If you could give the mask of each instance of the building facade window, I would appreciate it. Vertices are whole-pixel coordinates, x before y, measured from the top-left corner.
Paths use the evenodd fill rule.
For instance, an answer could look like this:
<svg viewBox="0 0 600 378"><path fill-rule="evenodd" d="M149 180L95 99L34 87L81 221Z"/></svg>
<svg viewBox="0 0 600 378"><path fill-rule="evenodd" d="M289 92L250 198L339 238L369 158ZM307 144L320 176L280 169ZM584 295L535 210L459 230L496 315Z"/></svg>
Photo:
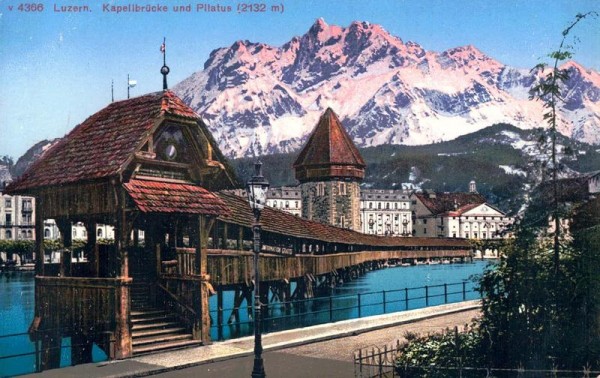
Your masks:
<svg viewBox="0 0 600 378"><path fill-rule="evenodd" d="M322 183L318 183L317 186L317 196L323 196L325 195L324 184Z"/></svg>
<svg viewBox="0 0 600 378"><path fill-rule="evenodd" d="M103 233L102 229L98 229L97 232L97 237L101 238L103 237Z"/></svg>
<svg viewBox="0 0 600 378"><path fill-rule="evenodd" d="M31 199L23 199L22 204L22 209L25 210L32 210L32 203Z"/></svg>
<svg viewBox="0 0 600 378"><path fill-rule="evenodd" d="M12 199L10 198L6 198L5 201L5 207L7 208L11 208L12 206Z"/></svg>

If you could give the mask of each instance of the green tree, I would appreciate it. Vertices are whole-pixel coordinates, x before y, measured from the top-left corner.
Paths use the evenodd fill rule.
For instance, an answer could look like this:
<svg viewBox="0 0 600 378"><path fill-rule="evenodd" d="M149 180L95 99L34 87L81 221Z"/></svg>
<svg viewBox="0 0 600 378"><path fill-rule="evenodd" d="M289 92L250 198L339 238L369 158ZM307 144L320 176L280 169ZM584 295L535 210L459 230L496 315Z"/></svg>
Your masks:
<svg viewBox="0 0 600 378"><path fill-rule="evenodd" d="M548 130L550 141L550 173L553 184L553 220L555 229L554 233L553 258L555 279L558 280L559 270L559 263L561 226L560 220L565 215L561 213L558 191L558 175L560 168L557 158L557 148L556 144L558 132L557 108L560 102L564 102L564 85L567 81L569 77L569 73L568 69L559 67L561 63L573 57L572 46L567 44L568 36L575 26L587 17L597 17L597 12L589 12L582 14L577 14L574 21L565 28L562 33L562 39L560 44L558 50L552 52L548 55L553 61L551 69L548 69L548 64L544 63L540 63L533 68L531 72L542 75L538 83L532 87L530 94L530 99L539 100L543 102L544 106L547 110L543 116L549 126ZM541 140L545 142L544 136Z"/></svg>
<svg viewBox="0 0 600 378"><path fill-rule="evenodd" d="M550 175L550 191L540 191L540 196L531 203L524 217L515 230L515 239L504 247L504 256L497 266L487 269L479 280L479 290L482 295L482 317L469 345L472 353L480 353L484 360L479 362L489 367L512 369L522 367L533 369L547 369L558 368L580 370L585 367L600 369L600 273L597 268L600 263L600 198L572 207L566 206L559 192L557 149L557 107L563 99L562 84L568 77L568 72L559 68L560 62L573 56L566 44L567 36L578 23L588 17L597 17L596 13L577 14L575 19L563 32L559 49L549 55L554 61L553 67L534 88L531 97L542 100L548 111L543 115L549 124L547 138L550 142L550 158L548 167ZM443 343L428 343L419 339L406 357L421 356L414 361L422 365L429 363L443 350ZM561 219L572 219L570 236L561 229ZM546 237L549 217L553 220L555 230L550 238ZM547 68L544 64L536 66L535 72Z"/></svg>
<svg viewBox="0 0 600 378"><path fill-rule="evenodd" d="M483 315L480 327L482 338L482 348L490 366L496 367L513 368L520 366L549 369L555 366L566 368L580 369L587 364L598 366L597 354L582 351L597 351L600 296L598 292L600 276L589 268L591 261L600 262L598 248L597 239L590 238L592 234L580 232L568 236L562 229L561 219L578 219L583 223L588 215L566 205L559 189L558 175L560 168L557 155L557 108L564 99L564 84L570 75L567 70L560 68L562 62L572 57L571 47L566 44L568 35L578 23L588 17L597 17L595 12L576 15L575 19L562 33L562 39L558 50L548 55L554 62L549 70L547 64L539 64L532 70L543 75L531 94L532 98L541 100L547 110L544 116L548 123L547 134L540 139L549 142L549 159L547 167L550 181L545 190L540 190L538 199L534 199L517 230L515 242L506 250L506 256L495 269L486 270L480 281L480 288L483 298ZM554 229L550 239L545 237L548 225L548 219L552 219Z"/></svg>

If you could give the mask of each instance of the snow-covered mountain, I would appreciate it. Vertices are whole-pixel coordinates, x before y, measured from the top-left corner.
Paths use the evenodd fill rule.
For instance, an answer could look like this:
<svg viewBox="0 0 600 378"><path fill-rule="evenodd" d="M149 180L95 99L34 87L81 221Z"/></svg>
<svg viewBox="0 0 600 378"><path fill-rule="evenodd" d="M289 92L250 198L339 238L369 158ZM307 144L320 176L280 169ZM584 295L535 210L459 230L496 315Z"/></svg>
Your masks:
<svg viewBox="0 0 600 378"><path fill-rule="evenodd" d="M471 133L495 123L504 122L526 129L544 125L542 103L528 100L528 91L536 79L528 70L509 67L487 56L473 46L458 47L442 52L427 51L415 42L405 42L389 33L381 26L364 22L354 22L346 28L329 24L319 18L304 36L293 38L281 47L239 40L229 47L214 50L201 70L175 86L174 90L203 117L225 153L235 157L294 151L300 147L324 110L332 106L359 147L386 144L428 144ZM560 132L577 140L600 145L600 74L569 61L566 65L570 73L566 101L560 108Z"/></svg>

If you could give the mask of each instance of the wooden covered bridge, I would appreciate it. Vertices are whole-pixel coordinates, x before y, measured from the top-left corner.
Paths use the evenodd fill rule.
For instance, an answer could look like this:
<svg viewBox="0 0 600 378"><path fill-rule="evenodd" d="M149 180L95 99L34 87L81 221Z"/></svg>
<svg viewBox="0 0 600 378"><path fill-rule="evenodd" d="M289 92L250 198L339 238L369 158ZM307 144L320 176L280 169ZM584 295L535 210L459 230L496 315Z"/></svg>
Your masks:
<svg viewBox="0 0 600 378"><path fill-rule="evenodd" d="M92 343L96 344L113 360L158 349L210 343L208 297L214 291L222 298L223 290L236 290L238 302L244 299L252 286L251 241L252 213L245 199L220 191L238 187L235 177L201 118L170 91L166 90L111 104L87 119L41 157L23 176L8 187L6 193L31 195L36 198L36 235L43 235L44 219L55 218L61 232L64 248L60 264L51 264L45 257L42 238L36 239L36 260L35 317L30 328L31 338L40 346L39 365L40 370L59 367L62 338L71 337L73 364L91 361ZM371 268L391 259L468 258L471 253L468 243L460 239L416 238L387 238L367 235L299 218L268 207L262 214L263 242L261 257L261 284L282 299L310 296L315 285ZM70 225L82 221L87 227L86 262L72 263ZM98 222L115 226L115 241L111 244L97 244L95 229ZM289 293L291 281L296 281L296 293Z"/></svg>

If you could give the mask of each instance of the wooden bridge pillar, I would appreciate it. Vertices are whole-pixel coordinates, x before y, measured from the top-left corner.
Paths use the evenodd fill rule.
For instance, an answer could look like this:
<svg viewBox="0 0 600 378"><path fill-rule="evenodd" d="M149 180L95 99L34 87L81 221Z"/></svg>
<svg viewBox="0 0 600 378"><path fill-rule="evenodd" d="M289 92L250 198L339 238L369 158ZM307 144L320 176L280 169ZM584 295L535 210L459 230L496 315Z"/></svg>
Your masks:
<svg viewBox="0 0 600 378"><path fill-rule="evenodd" d="M237 247L238 250L243 250L243 242L244 230L242 226L237 226L238 228Z"/></svg>
<svg viewBox="0 0 600 378"><path fill-rule="evenodd" d="M84 334L79 332L75 332L71 337L71 365L77 365L92 362L92 341L88 336Z"/></svg>
<svg viewBox="0 0 600 378"><path fill-rule="evenodd" d="M248 318L251 319L253 315L252 310L252 293L253 289L250 285L242 285L236 286L234 294L234 300L233 309L228 320L228 325L234 322L238 323L240 322L239 309L244 300L246 300L247 308Z"/></svg>
<svg viewBox="0 0 600 378"><path fill-rule="evenodd" d="M61 341L60 330L54 330L50 332L44 332L42 336L41 343L41 347L40 370L43 371L60 367L61 353Z"/></svg>
<svg viewBox="0 0 600 378"><path fill-rule="evenodd" d="M227 246L228 234L228 225L227 223L223 223L223 231L222 236L221 249L227 249L228 245Z"/></svg>
<svg viewBox="0 0 600 378"><path fill-rule="evenodd" d="M115 340L114 347L114 359L121 359L132 356L132 343L130 319L130 289L128 251L127 245L130 232L132 228L132 223L127 217L125 209L126 203L124 190L119 187L115 188L118 200L115 229L115 251L117 259L117 264L116 271L117 277L121 279L120 285L115 287L115 296L116 302L115 307L116 315L115 313L116 325L114 335Z"/></svg>
<svg viewBox="0 0 600 378"><path fill-rule="evenodd" d="M200 277L199 286L199 296L198 300L194 301L194 309L197 317L193 329L193 337L197 340L201 340L204 345L211 344L210 332L209 293L209 287L210 277L207 270L207 258L208 236L215 222L215 218L209 218L205 216L198 216L195 225L195 232L192 233L194 237L193 243L195 250L195 273Z"/></svg>
<svg viewBox="0 0 600 378"><path fill-rule="evenodd" d="M63 245L66 250L61 253L60 260L60 274L63 278L71 275L71 257L72 237L72 222L68 219L61 219L56 221L63 241Z"/></svg>
<svg viewBox="0 0 600 378"><path fill-rule="evenodd" d="M96 245L97 243L96 223L93 221L87 221L85 224L87 235L87 241L85 247L85 251L89 264L91 277L98 277L99 271L99 257L98 253L99 251Z"/></svg>

